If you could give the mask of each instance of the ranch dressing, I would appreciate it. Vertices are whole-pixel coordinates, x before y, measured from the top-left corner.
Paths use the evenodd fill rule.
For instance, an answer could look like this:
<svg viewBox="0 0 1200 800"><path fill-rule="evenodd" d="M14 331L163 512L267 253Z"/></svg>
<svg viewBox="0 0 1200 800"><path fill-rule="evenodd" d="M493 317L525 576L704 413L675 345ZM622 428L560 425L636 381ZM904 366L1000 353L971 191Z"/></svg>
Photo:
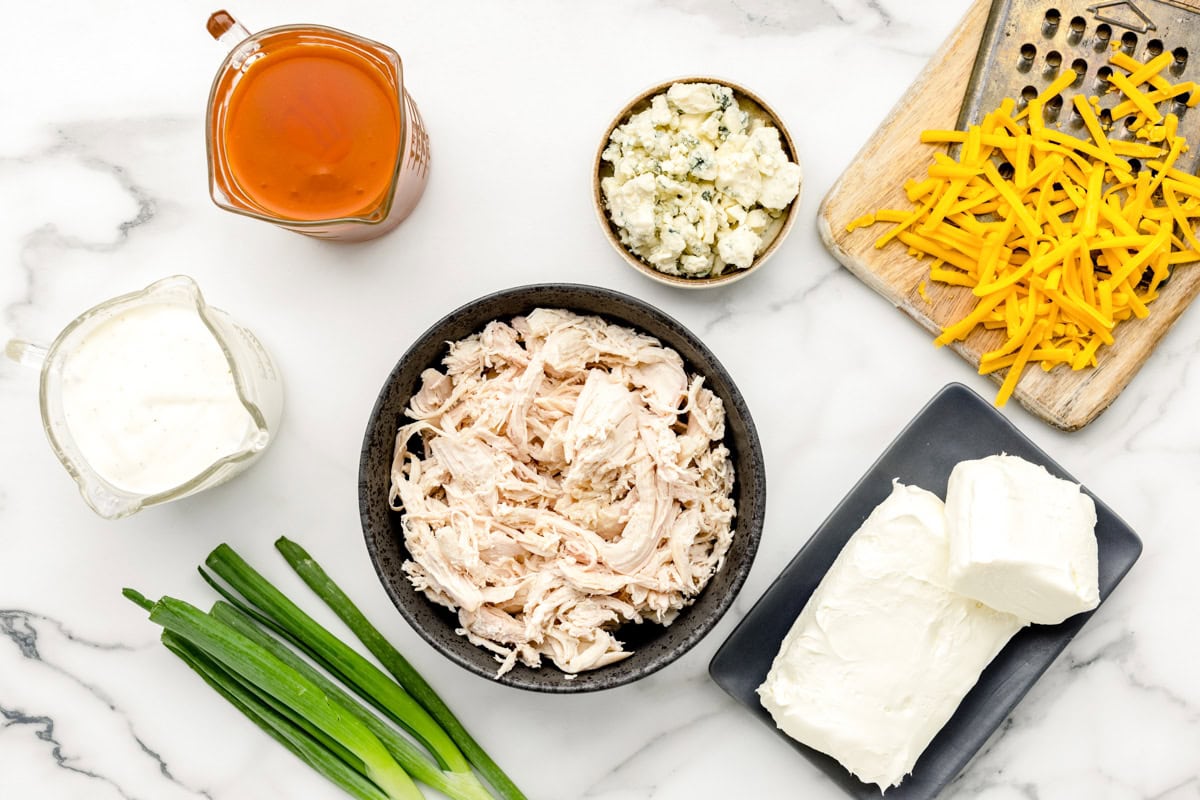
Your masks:
<svg viewBox="0 0 1200 800"><path fill-rule="evenodd" d="M260 457L274 437L283 407L282 380L272 359L255 334L220 309L208 305L194 280L180 274L90 308L66 326L48 349L18 339L7 342L5 355L22 364L41 367L39 399L42 423L53 450L91 508L104 518L119 519L149 506L182 498L231 479Z"/></svg>
<svg viewBox="0 0 1200 800"><path fill-rule="evenodd" d="M257 430L254 421L239 397L228 359L211 331L194 309L165 302L129 307L91 331L63 363L62 406L65 423L82 457L100 477L119 489L135 494L154 495L184 484L221 459L236 453Z"/></svg>

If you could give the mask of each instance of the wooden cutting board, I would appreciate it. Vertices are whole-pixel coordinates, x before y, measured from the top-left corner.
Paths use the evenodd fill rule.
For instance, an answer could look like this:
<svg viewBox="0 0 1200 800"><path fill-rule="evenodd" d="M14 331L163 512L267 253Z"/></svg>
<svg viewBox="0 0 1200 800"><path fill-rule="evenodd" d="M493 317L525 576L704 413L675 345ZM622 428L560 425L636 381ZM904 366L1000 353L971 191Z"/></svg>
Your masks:
<svg viewBox="0 0 1200 800"><path fill-rule="evenodd" d="M954 129L988 14L989 0L977 0L944 44L828 193L819 209L818 226L825 245L846 268L933 334L965 315L974 305L970 289L929 282L926 288L929 302L918 293L918 285L928 278L928 259L920 261L908 255L906 246L896 240L877 250L873 242L887 227L878 225L846 233L846 224L861 215L883 208L909 208L902 186L908 178L924 178L934 149L918 142L922 129ZM1072 432L1088 424L1110 405L1150 355L1152 349L1200 290L1200 265L1180 265L1150 308L1149 317L1121 322L1114 331L1115 344L1100 350L1097 367L1075 372L1063 365L1046 373L1036 364L1024 372L1012 398L1054 427ZM977 369L982 354L998 346L1002 332L978 330L962 342L949 346ZM1005 375L1002 370L991 375L998 385Z"/></svg>

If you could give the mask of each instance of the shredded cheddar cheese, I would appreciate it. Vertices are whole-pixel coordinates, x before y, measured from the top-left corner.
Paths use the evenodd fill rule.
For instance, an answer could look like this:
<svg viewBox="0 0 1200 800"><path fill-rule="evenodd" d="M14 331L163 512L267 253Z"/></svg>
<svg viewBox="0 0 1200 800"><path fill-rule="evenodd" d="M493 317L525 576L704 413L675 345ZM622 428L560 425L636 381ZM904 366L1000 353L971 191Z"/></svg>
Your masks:
<svg viewBox="0 0 1200 800"><path fill-rule="evenodd" d="M1046 372L1061 364L1075 371L1097 364L1101 347L1114 344L1114 328L1125 319L1145 317L1172 267L1200 260L1200 245L1195 232L1200 219L1200 179L1172 166L1189 145L1179 134L1176 115L1160 111L1157 104L1189 94L1188 107L1200 102L1200 92L1192 81L1173 84L1159 73L1172 61L1167 53L1142 64L1119 50L1109 59L1115 70L1109 84L1123 96L1111 113L1119 120L1132 116L1129 127L1139 141L1109 140L1096 97L1075 96L1063 107L1076 113L1088 137L1077 138L1044 121L1044 105L1073 85L1077 74L1069 69L1018 112L1011 98L966 131L925 130L919 138L924 144L959 144L958 159L937 152L924 180L909 180L904 188L912 209L884 209L853 220L847 231L887 222L893 226L874 242L879 249L896 239L916 258L931 257L927 279L971 291L975 306L961 319L946 325L934 343L940 346L963 340L978 329L1000 334L998 346L980 356L980 374L1007 370L994 403L1004 406L1026 367L1036 363ZM928 301L924 280L916 292Z"/></svg>

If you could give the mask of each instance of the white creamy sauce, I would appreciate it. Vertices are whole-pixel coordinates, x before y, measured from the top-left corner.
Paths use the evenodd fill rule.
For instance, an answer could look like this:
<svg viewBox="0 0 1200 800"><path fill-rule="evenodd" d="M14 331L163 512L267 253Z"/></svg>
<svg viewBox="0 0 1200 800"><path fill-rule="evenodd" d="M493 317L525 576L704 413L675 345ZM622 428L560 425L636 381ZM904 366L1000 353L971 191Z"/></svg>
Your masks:
<svg viewBox="0 0 1200 800"><path fill-rule="evenodd" d="M65 422L80 453L96 473L111 484L132 494L152 495L186 483L220 459L238 451L255 428L251 416L239 398L229 364L216 339L194 309L162 303L152 303L127 309L93 330L75 350L66 355L63 368L62 403Z"/></svg>
<svg viewBox="0 0 1200 800"><path fill-rule="evenodd" d="M996 654L1026 622L1010 614L999 612L949 589L946 522L942 500L925 490L896 483L890 496L880 504L847 543L790 630L758 695L780 729L799 741L834 757L860 779L885 788L899 784Z"/></svg>
<svg viewBox="0 0 1200 800"><path fill-rule="evenodd" d="M1015 456L999 455L957 464L949 478L946 505L950 546L950 575L952 588L967 596L1040 624L1055 624L1098 605L1098 549L1094 530L1097 518L1094 503L1076 484L1054 477L1042 467Z"/></svg>

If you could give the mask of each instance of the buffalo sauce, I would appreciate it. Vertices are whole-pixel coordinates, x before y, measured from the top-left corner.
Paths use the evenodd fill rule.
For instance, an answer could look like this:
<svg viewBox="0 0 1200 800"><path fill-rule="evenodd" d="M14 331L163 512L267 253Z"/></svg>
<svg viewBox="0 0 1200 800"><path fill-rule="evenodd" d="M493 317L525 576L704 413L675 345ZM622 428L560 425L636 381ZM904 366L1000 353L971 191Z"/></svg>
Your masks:
<svg viewBox="0 0 1200 800"><path fill-rule="evenodd" d="M293 41L277 41L249 60L230 89L227 108L214 135L220 137L229 173L246 199L268 215L299 220L320 220L362 216L378 209L393 186L401 143L401 118L397 89L389 75L354 49L298 38Z"/></svg>

